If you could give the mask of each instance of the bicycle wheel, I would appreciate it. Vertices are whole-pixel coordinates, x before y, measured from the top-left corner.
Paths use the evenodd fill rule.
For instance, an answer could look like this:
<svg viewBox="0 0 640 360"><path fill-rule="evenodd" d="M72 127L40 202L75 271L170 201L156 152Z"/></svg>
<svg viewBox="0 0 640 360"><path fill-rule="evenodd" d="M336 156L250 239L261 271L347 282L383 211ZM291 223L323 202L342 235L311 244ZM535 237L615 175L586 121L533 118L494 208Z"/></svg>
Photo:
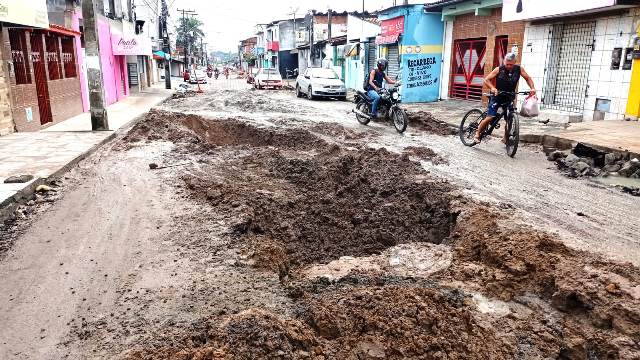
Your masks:
<svg viewBox="0 0 640 360"><path fill-rule="evenodd" d="M486 117L486 113L478 109L473 109L466 114L463 119L460 125L459 130L459 136L462 142L466 146L472 146L476 145L474 138L477 130L481 121Z"/></svg>
<svg viewBox="0 0 640 360"><path fill-rule="evenodd" d="M512 158L514 158L517 152L519 144L519 116L515 113L511 113L511 121L507 121L507 129L508 137L506 147L507 154Z"/></svg>

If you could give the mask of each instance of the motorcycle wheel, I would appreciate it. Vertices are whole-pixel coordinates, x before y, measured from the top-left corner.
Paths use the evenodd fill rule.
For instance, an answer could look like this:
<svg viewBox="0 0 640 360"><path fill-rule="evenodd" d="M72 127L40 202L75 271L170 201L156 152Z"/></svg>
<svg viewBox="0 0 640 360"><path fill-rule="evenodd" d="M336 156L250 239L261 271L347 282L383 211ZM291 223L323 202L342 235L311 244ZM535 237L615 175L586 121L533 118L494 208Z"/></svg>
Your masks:
<svg viewBox="0 0 640 360"><path fill-rule="evenodd" d="M394 126L398 133L403 133L406 129L408 125L408 117L406 113L403 109L398 108L394 110L392 114Z"/></svg>
<svg viewBox="0 0 640 360"><path fill-rule="evenodd" d="M368 113L369 111L367 103L363 101L360 101L356 106L356 110L357 110L363 113ZM363 125L367 125L370 121L370 119L362 116L356 113L356 117L359 123Z"/></svg>

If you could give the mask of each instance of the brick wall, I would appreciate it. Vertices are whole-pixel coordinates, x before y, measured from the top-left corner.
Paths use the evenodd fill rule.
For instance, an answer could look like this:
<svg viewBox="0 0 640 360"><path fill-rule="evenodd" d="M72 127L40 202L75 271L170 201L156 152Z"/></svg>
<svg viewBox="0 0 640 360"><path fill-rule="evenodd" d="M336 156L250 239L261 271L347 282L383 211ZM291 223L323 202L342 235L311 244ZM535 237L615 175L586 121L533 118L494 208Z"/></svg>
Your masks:
<svg viewBox="0 0 640 360"><path fill-rule="evenodd" d="M48 81L47 83L53 121L47 124L41 125L40 120L37 91L35 83L35 77L33 66L30 66L31 80L31 84L16 85L15 73L11 70L8 74L8 88L10 92L11 108L11 112L16 131L23 132L37 131L53 125L83 112L81 90L79 77ZM11 63L11 50L8 33L8 29L4 28L2 32L2 58L5 63ZM27 115L27 109L31 108L32 120L28 122ZM30 40L26 42L29 55L31 52ZM0 109L2 108L1 101L1 89L0 92ZM80 70L77 67L77 74ZM29 39L29 33L26 38Z"/></svg>
<svg viewBox="0 0 640 360"><path fill-rule="evenodd" d="M11 109L11 103L9 82L9 78L6 65L0 69L0 136L6 135L12 133L15 129ZM5 59L6 50L0 45L0 57L2 60L2 64L6 64ZM1 31L0 34L0 40L4 38Z"/></svg>
<svg viewBox="0 0 640 360"><path fill-rule="evenodd" d="M518 63L522 54L525 23L521 21L517 21L502 23L502 8L493 9L490 16L477 16L473 13L457 16L454 21L453 26L453 40L486 38L485 73L487 76L493 69L496 37L501 36L508 36L509 44L508 48L509 50L514 46L518 46ZM453 57L451 61L453 67Z"/></svg>

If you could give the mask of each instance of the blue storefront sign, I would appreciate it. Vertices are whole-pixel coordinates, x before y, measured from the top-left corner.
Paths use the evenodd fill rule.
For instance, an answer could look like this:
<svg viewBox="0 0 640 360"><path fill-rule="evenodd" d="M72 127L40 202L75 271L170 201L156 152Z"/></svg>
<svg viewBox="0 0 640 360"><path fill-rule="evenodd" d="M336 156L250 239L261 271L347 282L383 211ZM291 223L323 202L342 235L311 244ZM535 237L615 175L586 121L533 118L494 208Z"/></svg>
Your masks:
<svg viewBox="0 0 640 360"><path fill-rule="evenodd" d="M441 20L441 14L431 13L425 13L422 5L412 5L392 8L382 13L379 18L383 20L404 16L404 30L398 40L401 65L401 71L402 87L401 91L403 102L411 103L420 102L433 102L439 99L440 79L442 59L442 44L444 25Z"/></svg>

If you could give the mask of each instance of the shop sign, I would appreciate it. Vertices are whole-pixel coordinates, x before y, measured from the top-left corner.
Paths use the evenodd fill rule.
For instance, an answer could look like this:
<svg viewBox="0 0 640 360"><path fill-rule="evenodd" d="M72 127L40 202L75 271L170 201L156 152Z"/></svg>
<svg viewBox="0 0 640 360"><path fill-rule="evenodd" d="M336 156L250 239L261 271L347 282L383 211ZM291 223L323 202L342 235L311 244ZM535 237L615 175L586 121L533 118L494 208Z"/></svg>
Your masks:
<svg viewBox="0 0 640 360"><path fill-rule="evenodd" d="M405 20L404 16L400 16L392 19L384 20L381 23L381 37L390 36L397 36L403 33L404 29L404 24Z"/></svg>
<svg viewBox="0 0 640 360"><path fill-rule="evenodd" d="M562 1L554 0L503 0L503 4L502 13L504 22L522 20L535 19L563 15L612 6L616 5L616 0L592 0L570 1L566 0Z"/></svg>
<svg viewBox="0 0 640 360"><path fill-rule="evenodd" d="M49 23L46 0L0 0L0 22L5 22L36 27L45 28L49 28Z"/></svg>
<svg viewBox="0 0 640 360"><path fill-rule="evenodd" d="M397 34L395 35L383 35L376 37L375 43L378 45L393 44L398 42L399 35Z"/></svg>
<svg viewBox="0 0 640 360"><path fill-rule="evenodd" d="M114 55L137 55L152 56L152 48L151 43L148 38L142 36L134 35L126 35L112 34L112 46Z"/></svg>

